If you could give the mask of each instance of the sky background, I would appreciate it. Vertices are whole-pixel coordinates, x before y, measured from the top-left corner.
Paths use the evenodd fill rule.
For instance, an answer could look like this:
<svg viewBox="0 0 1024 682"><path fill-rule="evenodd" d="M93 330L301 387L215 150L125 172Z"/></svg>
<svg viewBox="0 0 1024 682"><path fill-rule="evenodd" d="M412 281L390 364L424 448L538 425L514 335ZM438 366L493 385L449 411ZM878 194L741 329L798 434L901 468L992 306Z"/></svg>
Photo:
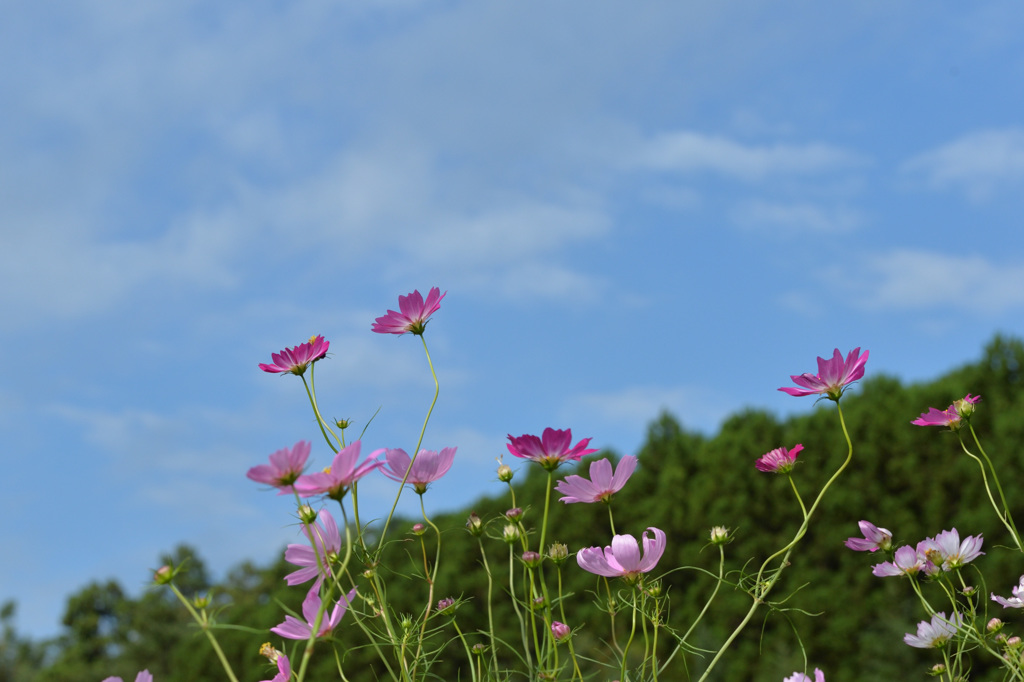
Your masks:
<svg viewBox="0 0 1024 682"><path fill-rule="evenodd" d="M449 292L426 333L442 392L423 447L458 446L454 469L426 497L431 510L453 509L499 489L493 472L507 436L563 427L625 455L640 449L647 423L667 408L688 428L713 435L724 416L749 406L787 415L813 405L775 390L834 350L871 349L867 372L923 382L976 359L995 332L1024 337L1024 47L1024 12L1018 2L762 2L442 1L16 2L0 0L0 342L6 362L0 379L1 519L0 600L17 599L19 631L37 637L56 635L66 596L91 581L115 578L134 595L144 589L159 554L184 541L193 544L218 576L245 558L266 562L297 537L289 501L244 478L248 468L301 439L312 440L315 468L329 464L298 378L266 375L256 365L318 333L331 340L331 357L317 366L322 411L364 425L379 406L363 448L413 447L433 389L419 339L371 334L371 322L413 289ZM365 517L383 514L396 484L375 475L361 489ZM762 452L737 453L737 465L749 466Z"/></svg>

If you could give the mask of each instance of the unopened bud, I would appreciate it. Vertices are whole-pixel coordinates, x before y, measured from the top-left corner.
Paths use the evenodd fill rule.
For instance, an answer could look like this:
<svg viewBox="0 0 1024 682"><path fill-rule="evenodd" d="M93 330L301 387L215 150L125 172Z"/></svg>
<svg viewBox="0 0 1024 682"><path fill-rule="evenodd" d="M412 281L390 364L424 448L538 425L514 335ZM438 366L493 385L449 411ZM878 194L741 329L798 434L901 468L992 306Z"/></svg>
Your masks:
<svg viewBox="0 0 1024 682"><path fill-rule="evenodd" d="M531 568L535 568L541 564L543 558L537 551L527 551L522 554L521 559L525 565Z"/></svg>
<svg viewBox="0 0 1024 682"><path fill-rule="evenodd" d="M505 516L510 520L515 521L521 518L524 512L521 508L516 507L510 509L505 512Z"/></svg>
<svg viewBox="0 0 1024 682"><path fill-rule="evenodd" d="M437 605L437 610L439 613L445 611L449 609L455 604L455 600L451 598L445 598L440 600Z"/></svg>
<svg viewBox="0 0 1024 682"><path fill-rule="evenodd" d="M548 550L548 556L557 567L561 565L568 559L568 549L566 545L561 543L553 543Z"/></svg>
<svg viewBox="0 0 1024 682"><path fill-rule="evenodd" d="M475 643L471 648L472 653L476 655L482 655L487 651L487 646L481 643Z"/></svg>
<svg viewBox="0 0 1024 682"><path fill-rule="evenodd" d="M421 523L417 523L412 526L411 532L417 536L421 536L426 532L426 527Z"/></svg>
<svg viewBox="0 0 1024 682"><path fill-rule="evenodd" d="M989 620L986 627L987 633L995 633L1002 629L1004 623L998 618L995 617Z"/></svg>
<svg viewBox="0 0 1024 682"><path fill-rule="evenodd" d="M192 603L195 608L201 610L205 609L211 602L211 598L209 594L205 595L197 595L192 599Z"/></svg>
<svg viewBox="0 0 1024 682"><path fill-rule="evenodd" d="M723 545L732 540L729 531L729 529L723 526L716 526L711 529L710 536L711 543L715 545Z"/></svg>
<svg viewBox="0 0 1024 682"><path fill-rule="evenodd" d="M317 512L308 504L299 505L298 512L299 519L306 525L313 524L317 518Z"/></svg>
<svg viewBox="0 0 1024 682"><path fill-rule="evenodd" d="M173 579L175 572L170 566L165 565L154 572L154 581L156 584L163 585L169 584Z"/></svg>
<svg viewBox="0 0 1024 682"><path fill-rule="evenodd" d="M483 523L480 517L474 512L470 514L466 524L467 528L472 535L476 537L480 537L484 531Z"/></svg>
<svg viewBox="0 0 1024 682"><path fill-rule="evenodd" d="M340 430L344 430L351 426L352 422L350 419L338 419L334 421L336 425Z"/></svg>
<svg viewBox="0 0 1024 682"><path fill-rule="evenodd" d="M571 636L571 628L567 625L557 621L553 621L551 627L552 635L556 642L563 642Z"/></svg>
<svg viewBox="0 0 1024 682"><path fill-rule="evenodd" d="M513 544L519 540L521 535L518 527L513 524L505 524L502 535L505 542L509 544Z"/></svg>
<svg viewBox="0 0 1024 682"><path fill-rule="evenodd" d="M505 464L501 464L498 468L497 472L499 480L502 482L507 483L513 479L514 473L511 467Z"/></svg>

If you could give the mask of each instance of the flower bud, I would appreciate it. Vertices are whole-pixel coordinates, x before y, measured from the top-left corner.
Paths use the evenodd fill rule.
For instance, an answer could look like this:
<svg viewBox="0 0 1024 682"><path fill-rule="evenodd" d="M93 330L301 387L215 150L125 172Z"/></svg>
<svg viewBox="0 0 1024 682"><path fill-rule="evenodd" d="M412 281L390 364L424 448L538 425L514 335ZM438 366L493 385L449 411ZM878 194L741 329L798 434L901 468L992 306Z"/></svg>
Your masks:
<svg viewBox="0 0 1024 682"><path fill-rule="evenodd" d="M414 626L414 622L411 616L403 613L400 623L401 626L404 631L410 631Z"/></svg>
<svg viewBox="0 0 1024 682"><path fill-rule="evenodd" d="M454 599L450 598L445 598L440 600L437 605L437 610L439 613L447 610L451 608L455 603Z"/></svg>
<svg viewBox="0 0 1024 682"><path fill-rule="evenodd" d="M480 517L474 512L470 514L466 524L467 528L472 535L476 537L480 537L484 531L483 523Z"/></svg>
<svg viewBox="0 0 1024 682"><path fill-rule="evenodd" d="M417 536L421 536L426 532L426 527L421 523L417 523L412 526L411 532Z"/></svg>
<svg viewBox="0 0 1024 682"><path fill-rule="evenodd" d="M729 529L723 526L716 526L711 529L710 538L711 543L715 545L723 545L731 541Z"/></svg>
<svg viewBox="0 0 1024 682"><path fill-rule="evenodd" d="M211 598L209 594L200 596L200 595L194 596L192 600L192 604L196 609L201 610L206 608L211 602Z"/></svg>
<svg viewBox="0 0 1024 682"><path fill-rule="evenodd" d="M1020 646L1021 642L1021 638L1018 636L1012 636L1005 641L1006 646L1012 648L1016 648Z"/></svg>
<svg viewBox="0 0 1024 682"><path fill-rule="evenodd" d="M946 668L945 664L941 663L935 663L929 671L929 675L938 676L943 674L946 672Z"/></svg>
<svg viewBox="0 0 1024 682"><path fill-rule="evenodd" d="M169 584L174 578L175 572L170 566L165 565L154 572L154 581L156 584L163 585Z"/></svg>
<svg viewBox="0 0 1024 682"><path fill-rule="evenodd" d="M976 587L968 585L963 588L962 594L966 596L972 596L976 591Z"/></svg>
<svg viewBox="0 0 1024 682"><path fill-rule="evenodd" d="M568 559L568 549L566 545L561 543L553 543L548 550L548 556L556 566L560 566Z"/></svg>
<svg viewBox="0 0 1024 682"><path fill-rule="evenodd" d="M508 483L513 479L514 473L510 466L505 464L501 464L498 468L497 473L498 477L501 482Z"/></svg>
<svg viewBox="0 0 1024 682"><path fill-rule="evenodd" d="M515 525L510 523L505 525L503 529L503 540L510 545L516 542L520 539L520 529Z"/></svg>
<svg viewBox="0 0 1024 682"><path fill-rule="evenodd" d="M472 646L471 650L473 654L478 655L482 655L486 652L487 648L486 644L477 643Z"/></svg>
<svg viewBox="0 0 1024 682"><path fill-rule="evenodd" d="M352 420L348 419L338 419L334 421L336 425L340 430L345 430L352 424Z"/></svg>
<svg viewBox="0 0 1024 682"><path fill-rule="evenodd" d="M307 525L312 524L317 520L317 513L309 504L301 504L297 510L300 521Z"/></svg>
<svg viewBox="0 0 1024 682"><path fill-rule="evenodd" d="M537 596L531 603L531 608L536 611L544 608L547 602L543 596Z"/></svg>
<svg viewBox="0 0 1024 682"><path fill-rule="evenodd" d="M535 568L542 563L543 558L537 551L527 551L522 554L521 559L525 565L531 568Z"/></svg>
<svg viewBox="0 0 1024 682"><path fill-rule="evenodd" d="M968 419L972 416L975 410L975 404L981 399L980 396L972 396L969 393L965 398L954 401L953 406L955 410L961 418Z"/></svg>
<svg viewBox="0 0 1024 682"><path fill-rule="evenodd" d="M986 629L988 633L995 633L1002 629L1004 623L999 618L993 617L987 624Z"/></svg>
<svg viewBox="0 0 1024 682"><path fill-rule="evenodd" d="M521 508L516 507L510 509L505 512L505 516L510 520L514 521L518 520L522 517L524 512Z"/></svg>
<svg viewBox="0 0 1024 682"><path fill-rule="evenodd" d="M647 591L650 596L656 598L660 596L662 592L662 586L660 581L655 580L646 587Z"/></svg>
<svg viewBox="0 0 1024 682"><path fill-rule="evenodd" d="M571 635L571 630L568 625L557 621L553 621L551 627L552 634L555 641L561 643L568 639Z"/></svg>

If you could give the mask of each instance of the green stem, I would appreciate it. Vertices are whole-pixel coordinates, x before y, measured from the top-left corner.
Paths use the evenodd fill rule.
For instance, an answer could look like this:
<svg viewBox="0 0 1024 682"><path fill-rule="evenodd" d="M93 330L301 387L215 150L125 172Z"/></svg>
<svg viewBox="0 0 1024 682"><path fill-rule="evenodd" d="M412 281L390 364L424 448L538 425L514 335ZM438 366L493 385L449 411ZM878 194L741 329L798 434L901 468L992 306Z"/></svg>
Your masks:
<svg viewBox="0 0 1024 682"><path fill-rule="evenodd" d="M990 459L981 444L972 425L968 421L968 426L975 444L985 460L992 474L1003 509L1001 514L996 507L996 512L1015 540L1019 550L1024 551L1024 544L1014 522L995 469ZM995 504L983 468L982 471L986 489L995 508ZM976 459L967 449L961 435L960 439L963 450Z"/></svg>
<svg viewBox="0 0 1024 682"><path fill-rule="evenodd" d="M498 671L497 650L493 614L493 602L492 598L493 586L493 578L482 541L478 536L478 544L481 554L483 564L487 578L487 600L488 634L491 651L491 659L495 677L497 679ZM481 678L484 672L481 669Z"/></svg>
<svg viewBox="0 0 1024 682"><path fill-rule="evenodd" d="M310 384L306 382L305 375L300 375L302 380L322 434L326 442L333 452L337 453L339 449L330 439L328 432L343 446L343 442L330 428L326 423L321 414L318 407L315 395L315 388L311 388ZM315 369L315 362L311 367L310 371L311 383L313 380L313 376Z"/></svg>
<svg viewBox="0 0 1024 682"><path fill-rule="evenodd" d="M210 631L208 618L206 617L205 612L201 615L184 596L172 582L168 584L177 598L185 607L204 633L211 644L227 675L231 682L238 682L238 681L224 653L212 632Z"/></svg>
<svg viewBox="0 0 1024 682"><path fill-rule="evenodd" d="M719 545L720 559L719 574L714 588L712 593L694 622L690 626L674 649L672 653L665 661L660 668L660 672L663 672L683 645L705 615L716 596L724 580L724 545Z"/></svg>

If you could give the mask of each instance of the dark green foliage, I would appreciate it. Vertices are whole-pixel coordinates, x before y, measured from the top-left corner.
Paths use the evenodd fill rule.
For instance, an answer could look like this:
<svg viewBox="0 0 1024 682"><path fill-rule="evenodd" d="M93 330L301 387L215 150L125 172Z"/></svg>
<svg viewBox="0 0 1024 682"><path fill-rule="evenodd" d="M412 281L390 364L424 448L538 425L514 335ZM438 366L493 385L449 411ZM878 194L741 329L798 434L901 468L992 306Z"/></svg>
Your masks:
<svg viewBox="0 0 1024 682"><path fill-rule="evenodd" d="M1012 542L989 505L977 465L962 452L956 435L944 429L914 427L909 422L930 406L943 408L969 392L984 397L972 422L997 467L1015 517L1024 523L1019 449L1024 440L1024 348L1020 341L995 337L980 360L931 383L904 387L895 378L871 375L841 400L854 448L854 459L817 511L811 528L792 556L792 564L772 594L776 609L761 609L715 671L712 680L778 680L805 666L799 643L806 649L810 669L821 667L832 680L925 679L924 669L940 659L901 642L924 616L905 579L873 577L870 566L883 558L845 549L843 540L858 534L857 521L864 518L892 530L898 543L909 544L955 526L963 536L984 533L986 555L976 561L990 583L978 586L986 598L989 591L1007 594L1024 570L1024 556L999 546ZM708 533L715 524L731 528L737 539L726 547L728 578L733 584L791 538L800 524L800 513L786 477L757 472L753 460L771 449L804 444L794 475L806 505L843 461L847 451L833 402L808 403L808 413L783 421L762 411L748 410L729 418L712 439L689 432L667 413L651 423L636 474L614 501L616 530L637 536L649 525L666 530L669 540L659 571L684 566L662 576L662 588L671 595L670 627L683 633L714 587L714 578L692 567L717 571L717 549L708 545ZM147 666L159 682L225 679L209 646L168 591L155 588L136 600L126 597L116 583L93 583L69 598L61 639L40 646L18 638L8 623L12 611L3 611L4 637L0 651L0 680L98 680L111 673L132 679L136 671ZM494 621L501 635L517 648L520 634L507 596L509 549L499 538L511 499L498 483L490 493L465 510L432 519L442 530L442 563L430 602L446 597L462 598L456 618L471 644L485 641L487 588L478 541L464 529L470 510L488 523L484 546L493 576ZM281 578L291 569L281 560L266 568L243 563L220 585L211 588L200 561L193 557L179 584L187 595L213 590L218 621L248 626L255 631L218 630L219 639L241 680L267 679L273 674L256 652L261 641L282 642L267 631L282 619L281 603L298 612L305 589L287 587ZM419 539L407 533L412 521L397 520L382 565L395 615L421 615L429 595ZM593 604L600 583L569 560L562 568L567 623L578 628L577 650L584 650L608 636L608 617ZM611 541L605 505L563 505L553 493L547 543L563 542L571 551ZM711 611L688 641L695 647L717 650L751 603L745 593L725 584ZM390 678L349 613L335 645L349 679L356 682ZM430 621L440 629L429 642L439 653L432 670L440 680L469 679L465 655L445 617ZM516 504L527 509L526 526L537 527L543 514L547 472L517 461ZM678 656L662 679L697 678L709 660L691 654ZM322 643L307 680L337 679L331 644ZM978 658L971 679L1000 679L987 661ZM992 605L989 614L1003 617L1019 635L1020 617ZM662 656L672 650L671 636L662 633ZM554 586L555 567L548 561L542 570ZM426 552L432 562L436 544L427 532ZM46 669L34 677L28 672L46 661ZM963 575L970 581L978 577L970 565ZM178 548L175 563L191 552ZM514 664L506 649L502 661Z"/></svg>

